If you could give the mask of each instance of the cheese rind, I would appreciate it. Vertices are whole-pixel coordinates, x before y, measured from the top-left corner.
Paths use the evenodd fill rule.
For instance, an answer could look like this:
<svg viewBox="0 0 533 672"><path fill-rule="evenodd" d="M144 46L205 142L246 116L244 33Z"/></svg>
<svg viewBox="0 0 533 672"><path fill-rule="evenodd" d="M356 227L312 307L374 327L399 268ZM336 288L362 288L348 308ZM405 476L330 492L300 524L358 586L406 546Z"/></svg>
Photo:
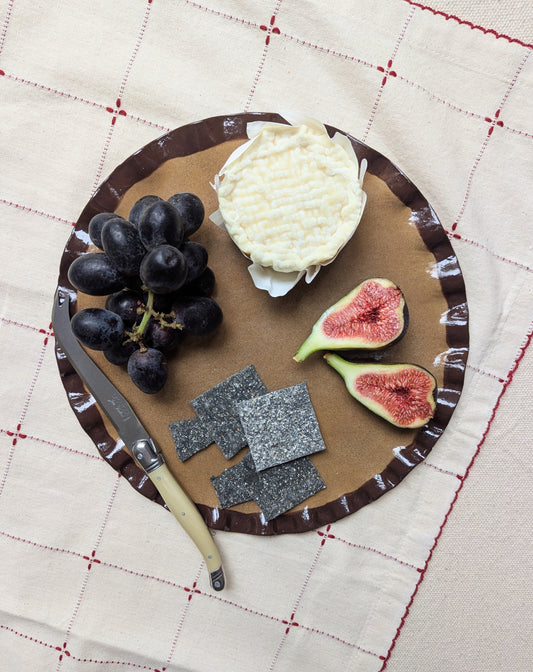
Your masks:
<svg viewBox="0 0 533 672"><path fill-rule="evenodd" d="M228 161L222 170L217 189L220 211L227 231L240 250L256 264L283 273L301 272L330 262L354 233L362 215L364 200L357 160L347 152L342 143L334 142L322 126L303 124L296 126L265 123L245 149L237 152Z"/></svg>

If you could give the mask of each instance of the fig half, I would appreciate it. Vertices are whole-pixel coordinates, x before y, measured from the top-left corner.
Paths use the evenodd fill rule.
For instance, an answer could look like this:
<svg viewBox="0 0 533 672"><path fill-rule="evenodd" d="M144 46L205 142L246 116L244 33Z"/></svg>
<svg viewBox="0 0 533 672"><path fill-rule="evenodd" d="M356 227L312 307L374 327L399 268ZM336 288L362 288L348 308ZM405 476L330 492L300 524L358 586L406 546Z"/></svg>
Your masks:
<svg viewBox="0 0 533 672"><path fill-rule="evenodd" d="M378 350L391 345L400 339L406 331L408 320L408 311L404 296L399 287L390 280L383 278L372 278L366 280L325 311L313 326L311 333L302 344L294 356L295 361L302 361L315 351L326 349L367 349Z"/></svg>
<svg viewBox="0 0 533 672"><path fill-rule="evenodd" d="M335 354L329 353L323 356L329 365L337 371L343 378L350 394L369 409L397 427L413 429L423 426L433 417L436 408L437 382L433 375L422 367L411 364L355 363L349 362Z"/></svg>

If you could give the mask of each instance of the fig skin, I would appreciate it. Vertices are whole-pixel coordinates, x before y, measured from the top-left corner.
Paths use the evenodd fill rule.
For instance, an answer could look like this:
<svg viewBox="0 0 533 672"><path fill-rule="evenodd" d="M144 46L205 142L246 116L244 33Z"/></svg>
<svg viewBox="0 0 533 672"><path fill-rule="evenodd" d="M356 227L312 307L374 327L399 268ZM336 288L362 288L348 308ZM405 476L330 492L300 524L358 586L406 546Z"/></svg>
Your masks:
<svg viewBox="0 0 533 672"><path fill-rule="evenodd" d="M424 368L413 364L353 363L348 361L333 353L323 355L329 365L342 376L348 390L353 397L373 412L397 427L411 429L422 427L433 417L436 408L437 382L433 375Z"/></svg>
<svg viewBox="0 0 533 672"><path fill-rule="evenodd" d="M315 323L310 334L293 357L295 361L302 362L311 354L319 350L381 350L394 344L402 338L408 328L409 314L404 295L398 286L387 278L371 278L362 282L350 292L326 310Z"/></svg>

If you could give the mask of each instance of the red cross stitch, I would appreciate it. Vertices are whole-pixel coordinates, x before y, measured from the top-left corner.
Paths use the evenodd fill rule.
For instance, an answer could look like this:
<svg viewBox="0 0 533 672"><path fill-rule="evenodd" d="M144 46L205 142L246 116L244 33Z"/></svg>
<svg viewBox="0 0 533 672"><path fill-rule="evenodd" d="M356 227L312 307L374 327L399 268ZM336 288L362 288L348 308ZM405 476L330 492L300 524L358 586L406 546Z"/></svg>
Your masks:
<svg viewBox="0 0 533 672"><path fill-rule="evenodd" d="M325 545L326 539L335 539L335 535L329 533L330 528L331 530L331 525L328 525L325 532L320 531L317 531L317 534L322 538L321 542L321 546Z"/></svg>
<svg viewBox="0 0 533 672"><path fill-rule="evenodd" d="M286 625L287 626L284 634L288 634L291 627L299 627L299 623L294 620L295 614L296 613L292 613L289 620L282 619L282 623Z"/></svg>
<svg viewBox="0 0 533 672"><path fill-rule="evenodd" d="M393 63L392 59L390 59L387 64L386 68L382 66L377 66L377 70L385 74L384 75L384 76L381 83L382 87L386 82L388 77L397 77L397 73L393 70L391 70L392 63Z"/></svg>
<svg viewBox="0 0 533 672"><path fill-rule="evenodd" d="M489 137L493 133L495 126L501 127L505 126L504 125L503 121L498 118L502 109L498 109L495 113L493 118L489 117L485 117L484 120L490 124L488 132Z"/></svg>
<svg viewBox="0 0 533 672"><path fill-rule="evenodd" d="M280 29L276 26L274 26L276 15L272 15L268 26L264 24L260 25L260 30L267 32L267 35L265 40L265 44L268 45L270 41L270 34L280 34Z"/></svg>
<svg viewBox="0 0 533 672"><path fill-rule="evenodd" d="M15 431L6 430L6 434L11 437L13 438L12 443L14 447L17 443L18 439L23 439L27 438L27 435L21 432L21 423L18 423L17 427Z"/></svg>
<svg viewBox="0 0 533 672"><path fill-rule="evenodd" d="M72 656L71 655L67 648L67 642L63 642L63 646L56 646L55 649L60 652L59 661L62 661L64 655L68 657Z"/></svg>
<svg viewBox="0 0 533 672"><path fill-rule="evenodd" d="M88 556L83 556L83 559L87 560L89 562L88 566L88 570L90 570L92 566L93 562L95 564L99 564L102 562L95 557L97 551L93 550L90 557Z"/></svg>
<svg viewBox="0 0 533 672"><path fill-rule="evenodd" d="M192 598L193 594L201 594L201 591L196 588L197 584L197 581L194 581L192 588L186 587L184 587L185 592L189 593L188 598L189 602Z"/></svg>
<svg viewBox="0 0 533 672"><path fill-rule="evenodd" d="M121 99L117 98L115 105L115 108L111 107L106 107L106 111L113 114L112 123L113 126L116 122L116 120L118 115L123 116L128 116L125 110L121 109Z"/></svg>

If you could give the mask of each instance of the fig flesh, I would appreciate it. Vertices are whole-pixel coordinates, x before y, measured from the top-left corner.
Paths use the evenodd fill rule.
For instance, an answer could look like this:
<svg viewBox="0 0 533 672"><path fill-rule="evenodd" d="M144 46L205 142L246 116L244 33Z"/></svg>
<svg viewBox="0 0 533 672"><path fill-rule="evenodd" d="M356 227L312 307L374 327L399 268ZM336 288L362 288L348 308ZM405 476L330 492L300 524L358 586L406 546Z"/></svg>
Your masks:
<svg viewBox="0 0 533 672"><path fill-rule="evenodd" d="M364 281L324 312L314 325L310 334L300 347L294 357L295 361L302 361L315 351L327 349L367 349L377 350L387 347L398 341L406 331L408 320L408 311L404 296L399 287L390 280L383 278L372 278Z"/></svg>
<svg viewBox="0 0 533 672"><path fill-rule="evenodd" d="M397 427L412 429L422 427L433 417L436 408L437 382L433 375L422 367L411 364L356 363L349 362L335 354L329 353L323 356L329 365L342 376L348 390L353 397L372 411Z"/></svg>

